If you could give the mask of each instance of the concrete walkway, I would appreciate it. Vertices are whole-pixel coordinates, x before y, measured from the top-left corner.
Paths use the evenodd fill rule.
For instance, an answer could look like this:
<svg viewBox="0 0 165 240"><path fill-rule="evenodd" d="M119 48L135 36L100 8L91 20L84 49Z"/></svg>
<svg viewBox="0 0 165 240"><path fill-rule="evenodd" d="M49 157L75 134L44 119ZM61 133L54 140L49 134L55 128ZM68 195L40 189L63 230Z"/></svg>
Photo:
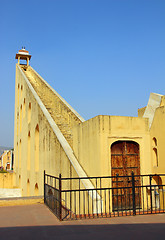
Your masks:
<svg viewBox="0 0 165 240"><path fill-rule="evenodd" d="M165 239L165 214L150 215L121 217L102 219L81 220L69 221L60 222L49 210L45 205L41 204L35 204L37 205L16 206L4 207L0 207L0 240L11 240L9 239L16 240L37 239L42 240L51 239L64 240L62 239L73 240L78 240L87 239L94 240L101 239L99 240L113 239L117 240L120 239L124 240L135 239L143 240L144 239L154 240Z"/></svg>

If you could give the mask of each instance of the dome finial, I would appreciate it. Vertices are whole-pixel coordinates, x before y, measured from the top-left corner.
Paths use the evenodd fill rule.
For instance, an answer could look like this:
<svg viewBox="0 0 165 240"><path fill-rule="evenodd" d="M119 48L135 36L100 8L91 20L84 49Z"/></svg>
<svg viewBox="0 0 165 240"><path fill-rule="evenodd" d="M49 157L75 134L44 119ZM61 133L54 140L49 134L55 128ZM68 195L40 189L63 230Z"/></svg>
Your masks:
<svg viewBox="0 0 165 240"><path fill-rule="evenodd" d="M27 50L25 50L25 45L23 48L23 45L21 50L19 50L19 51L16 55L16 57L14 58L18 59L18 64L20 64L20 60L26 60L27 63L22 65L27 65L28 66L29 65L29 61L31 58L31 56Z"/></svg>

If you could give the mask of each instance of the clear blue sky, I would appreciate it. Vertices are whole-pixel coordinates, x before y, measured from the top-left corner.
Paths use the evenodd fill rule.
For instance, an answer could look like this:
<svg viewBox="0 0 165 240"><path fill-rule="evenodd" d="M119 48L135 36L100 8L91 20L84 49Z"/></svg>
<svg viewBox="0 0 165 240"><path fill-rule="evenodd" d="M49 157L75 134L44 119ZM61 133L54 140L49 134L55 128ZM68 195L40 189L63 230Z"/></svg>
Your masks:
<svg viewBox="0 0 165 240"><path fill-rule="evenodd" d="M0 0L0 78L1 83L0 92L0 106L1 110L0 125L0 145L7 146L13 146L14 124L14 95L15 73L15 55L23 45L32 54L31 65L55 90L83 116L86 120L100 114L110 115L137 116L137 109L146 105L151 91L165 95L165 0L52 0L4 1Z"/></svg>

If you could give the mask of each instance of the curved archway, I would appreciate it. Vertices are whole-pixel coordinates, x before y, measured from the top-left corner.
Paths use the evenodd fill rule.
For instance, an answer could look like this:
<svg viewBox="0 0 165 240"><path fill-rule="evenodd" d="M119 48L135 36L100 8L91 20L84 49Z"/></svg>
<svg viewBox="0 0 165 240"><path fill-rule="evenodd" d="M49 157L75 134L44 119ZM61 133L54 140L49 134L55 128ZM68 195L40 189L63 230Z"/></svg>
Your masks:
<svg viewBox="0 0 165 240"><path fill-rule="evenodd" d="M153 148L153 165L154 167L158 167L158 157L157 148Z"/></svg>
<svg viewBox="0 0 165 240"><path fill-rule="evenodd" d="M27 196L30 196L30 180L28 178L27 183Z"/></svg>
<svg viewBox="0 0 165 240"><path fill-rule="evenodd" d="M156 175L152 176L152 177L154 181L153 184L158 186L160 190L161 189L163 188L162 183L162 179L159 175ZM155 183L154 184L154 182L155 182Z"/></svg>
<svg viewBox="0 0 165 240"><path fill-rule="evenodd" d="M157 140L154 136L153 138L153 147L156 147L157 145Z"/></svg>
<svg viewBox="0 0 165 240"><path fill-rule="evenodd" d="M36 183L35 186L35 196L38 196L39 189L38 188L38 183Z"/></svg>
<svg viewBox="0 0 165 240"><path fill-rule="evenodd" d="M19 175L19 188L21 188L21 175Z"/></svg>
<svg viewBox="0 0 165 240"><path fill-rule="evenodd" d="M152 141L153 149L153 165L154 167L158 167L158 151L157 144L157 140L154 136L152 140L153 142Z"/></svg>

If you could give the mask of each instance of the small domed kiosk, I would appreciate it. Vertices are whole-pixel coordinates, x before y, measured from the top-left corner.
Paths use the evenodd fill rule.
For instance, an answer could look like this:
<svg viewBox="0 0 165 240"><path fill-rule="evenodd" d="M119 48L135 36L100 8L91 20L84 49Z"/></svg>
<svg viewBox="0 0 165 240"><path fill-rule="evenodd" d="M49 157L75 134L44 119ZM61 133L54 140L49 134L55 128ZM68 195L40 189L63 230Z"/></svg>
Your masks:
<svg viewBox="0 0 165 240"><path fill-rule="evenodd" d="M26 60L26 64L22 64L28 66L29 66L29 61L31 58L31 56L27 50L25 50L25 47L22 47L21 51L20 49L19 51L16 55L15 59L18 59L18 64L20 64L20 60Z"/></svg>

